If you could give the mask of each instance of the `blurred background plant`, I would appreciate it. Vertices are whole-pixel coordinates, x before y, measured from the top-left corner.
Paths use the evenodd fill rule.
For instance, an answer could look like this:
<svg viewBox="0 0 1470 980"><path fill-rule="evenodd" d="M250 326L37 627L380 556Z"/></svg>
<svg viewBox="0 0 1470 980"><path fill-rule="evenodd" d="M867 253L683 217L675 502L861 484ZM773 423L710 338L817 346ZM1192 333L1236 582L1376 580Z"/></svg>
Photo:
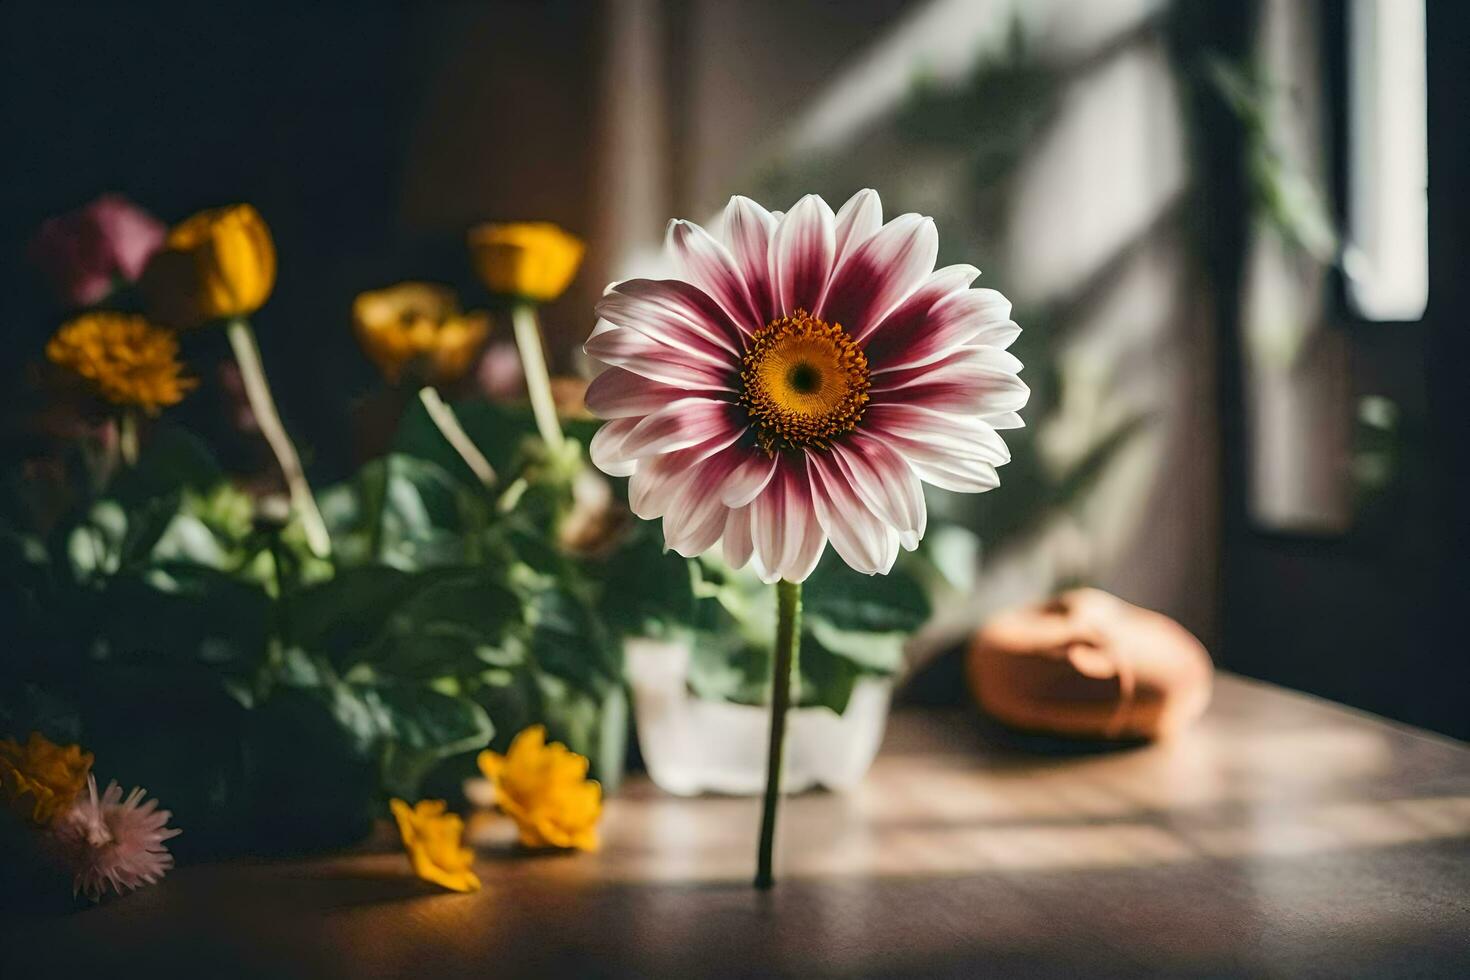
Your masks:
<svg viewBox="0 0 1470 980"><path fill-rule="evenodd" d="M630 726L621 647L626 636L697 635L696 694L759 702L769 673L767 592L753 578L663 552L659 533L628 519L625 481L609 481L587 463L583 449L597 425L581 407L581 382L543 378L541 399L456 397L491 332L487 313L462 313L453 289L423 282L361 293L352 309L352 329L383 378L372 423L389 433L369 459L342 481L313 489L269 480L242 480L223 467L207 443L159 411L182 397L179 335L136 314L92 313L61 331L52 361L84 381L82 414L99 422L67 432L52 465L13 471L2 512L5 621L15 624L14 653L0 661L0 729L75 740L168 799L189 833L183 853L339 845L363 834L387 797L456 796L481 749L504 751L515 734L535 725L590 760L592 775L612 791L624 772ZM894 673L904 637L925 620L928 600L913 574L869 581L833 561L812 582L802 698L841 711L857 677ZM496 309L514 321L525 376L545 371L534 307L567 287L582 245L559 229L530 225L480 228L471 242ZM275 249L235 269L179 259L183 244L157 253L144 276L146 301L121 290L97 298L111 306L198 310L219 276L251 277L244 306L209 310L207 318L255 312L269 297ZM161 358L119 354L74 324L117 320L117 344L145 341ZM253 243L272 241L260 215L247 209ZM96 378L94 347L119 377ZM260 363L246 356L240 367L264 384ZM118 416L119 390L142 411ZM308 537L316 519L328 538L320 547Z"/></svg>
<svg viewBox="0 0 1470 980"><path fill-rule="evenodd" d="M688 615L692 586L683 560L642 549L647 581L671 583L664 592L620 596L602 587L625 539L611 487L594 485L580 454L587 423L567 420L572 436L554 451L539 438L532 411L478 400L452 410L431 385L452 385L473 366L488 329L484 314L460 315L451 294L417 285L361 296L355 318L361 340L391 386L425 384L420 401L399 400L402 417L387 449L346 480L314 492L329 543L310 547L307 524L316 514L271 488L245 490L226 472L205 443L158 412L181 398L175 335L137 315L95 313L66 327L52 344L54 363L87 383L78 412L99 422L68 428L52 463L9 472L3 512L4 619L14 629L12 652L0 661L0 728L80 741L170 799L190 833L186 851L320 846L360 837L388 794L415 797L440 766L450 787L471 770L474 754L535 723L592 760L593 773L612 788L623 771L627 729L619 637ZM159 253L169 275L150 273L151 297L191 309L216 267ZM126 306L147 305L110 290L87 299ZM270 296L269 281L252 280L250 312ZM115 322L117 331L80 335L78 324ZM124 346L136 341L163 357L140 357ZM149 417L115 415L122 402ZM399 316L377 316L383 304L396 305Z"/></svg>

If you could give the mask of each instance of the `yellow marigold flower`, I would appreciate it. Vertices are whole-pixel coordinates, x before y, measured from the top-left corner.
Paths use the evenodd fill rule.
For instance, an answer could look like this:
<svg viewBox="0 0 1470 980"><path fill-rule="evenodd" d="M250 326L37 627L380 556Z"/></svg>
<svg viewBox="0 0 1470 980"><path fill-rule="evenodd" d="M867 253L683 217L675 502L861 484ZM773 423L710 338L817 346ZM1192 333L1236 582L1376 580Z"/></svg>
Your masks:
<svg viewBox="0 0 1470 980"><path fill-rule="evenodd" d="M473 264L482 281L493 293L540 303L554 300L566 290L580 265L585 249L583 241L548 221L504 224L483 224L470 230L468 240Z"/></svg>
<svg viewBox="0 0 1470 980"><path fill-rule="evenodd" d="M457 379L468 370L490 330L488 315L482 312L461 313L454 291L444 286L421 282L405 282L388 288L359 294L353 304L353 328L364 351L389 381L395 384L406 370L424 380L440 385Z"/></svg>
<svg viewBox="0 0 1470 980"><path fill-rule="evenodd" d="M69 809L86 781L95 757L75 745L57 745L36 732L32 732L27 743L22 745L12 738L0 740L0 793L18 814L38 825L47 826Z"/></svg>
<svg viewBox="0 0 1470 980"><path fill-rule="evenodd" d="M253 205L239 204L199 212L170 229L162 250L154 256L141 283L156 316L170 326L194 326L216 319L250 316L270 297L276 278L276 254L269 228Z"/></svg>
<svg viewBox="0 0 1470 980"><path fill-rule="evenodd" d="M478 891L482 884L472 869L473 851L462 846L464 823L458 815L447 812L444 800L423 800L411 807L403 799L390 800L390 806L414 871L420 878L457 892Z"/></svg>
<svg viewBox="0 0 1470 980"><path fill-rule="evenodd" d="M546 743L545 726L535 725L517 734L505 757L486 749L478 757L479 768L495 787L496 803L517 822L521 843L529 847L556 847L593 851L598 848L597 823L601 814L601 785L587 778L588 760L560 743Z"/></svg>
<svg viewBox="0 0 1470 980"><path fill-rule="evenodd" d="M103 311L81 315L63 325L47 344L46 353L49 360L83 377L101 397L115 404L138 407L155 414L163 407L178 403L197 383L196 379L183 376L177 339L172 332L151 324L142 316Z"/></svg>

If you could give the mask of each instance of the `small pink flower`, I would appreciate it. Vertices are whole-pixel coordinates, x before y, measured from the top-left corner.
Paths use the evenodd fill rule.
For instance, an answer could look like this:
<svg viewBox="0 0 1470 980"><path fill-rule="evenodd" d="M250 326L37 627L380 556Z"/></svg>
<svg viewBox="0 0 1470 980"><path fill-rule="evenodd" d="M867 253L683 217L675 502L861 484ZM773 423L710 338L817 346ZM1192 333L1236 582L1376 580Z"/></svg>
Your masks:
<svg viewBox="0 0 1470 980"><path fill-rule="evenodd" d="M113 780L99 799L95 777L88 775L88 796L79 799L69 812L60 818L52 830L61 856L74 873L74 893L84 893L95 902L110 888L120 894L158 881L174 863L163 842L179 834L180 830L167 828L170 811L158 809L157 800L144 800L144 790L135 787L124 800L121 787Z"/></svg>
<svg viewBox="0 0 1470 980"><path fill-rule="evenodd" d="M477 368L476 377L481 393L494 402L513 402L523 400L527 394L523 371L516 347L512 343L492 342L486 349Z"/></svg>
<svg viewBox="0 0 1470 980"><path fill-rule="evenodd" d="M119 279L131 283L138 279L149 259L162 245L166 230L161 222L120 195L107 194L79 209L45 221L29 246L29 257L50 278L58 296L67 306L88 306L105 299Z"/></svg>

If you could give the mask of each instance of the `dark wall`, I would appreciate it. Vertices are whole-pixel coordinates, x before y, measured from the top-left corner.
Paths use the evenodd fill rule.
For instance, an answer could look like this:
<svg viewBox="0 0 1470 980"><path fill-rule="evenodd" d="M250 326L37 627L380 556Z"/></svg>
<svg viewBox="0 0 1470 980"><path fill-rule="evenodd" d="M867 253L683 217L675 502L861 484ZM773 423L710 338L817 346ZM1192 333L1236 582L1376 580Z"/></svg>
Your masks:
<svg viewBox="0 0 1470 980"><path fill-rule="evenodd" d="M590 188L587 137L593 113L594 5L582 3L73 4L16 0L0 6L0 133L0 315L8 344L0 352L0 369L11 398L18 397L24 363L35 360L61 316L23 256L26 243L42 219L117 190L171 222L203 207L244 200L258 207L273 229L280 257L278 288L255 322L283 412L327 475L342 470L347 406L373 379L348 332L348 309L356 292L406 278L430 278L458 285L469 303L480 299L464 253L463 230L479 219L549 218L584 233ZM220 338L188 337L188 354L207 372ZM199 416L211 408L201 393L180 409ZM550 318L571 320L571 301Z"/></svg>

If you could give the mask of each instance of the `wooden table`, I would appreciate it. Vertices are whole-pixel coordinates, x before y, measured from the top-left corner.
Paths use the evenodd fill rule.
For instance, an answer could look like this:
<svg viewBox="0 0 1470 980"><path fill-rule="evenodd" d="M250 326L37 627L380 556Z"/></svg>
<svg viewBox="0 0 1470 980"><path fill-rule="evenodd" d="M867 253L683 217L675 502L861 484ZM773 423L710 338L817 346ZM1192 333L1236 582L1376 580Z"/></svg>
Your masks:
<svg viewBox="0 0 1470 980"><path fill-rule="evenodd" d="M487 887L470 897L441 893L410 878L404 856L386 848L310 861L208 865L177 869L161 886L80 914L6 923L0 930L0 975L10 980L63 976L338 977L814 975L1099 976L1263 975L1289 977L1394 975L1470 977L1470 748L1265 685L1225 676L1206 720L1170 744L1088 755L1024 752L962 713L898 712L871 777L850 795L807 794L785 804L775 893L757 895L749 886L757 827L757 802L743 799L675 799L636 779L607 806L601 854L528 856L503 843L485 846L478 869Z"/></svg>

